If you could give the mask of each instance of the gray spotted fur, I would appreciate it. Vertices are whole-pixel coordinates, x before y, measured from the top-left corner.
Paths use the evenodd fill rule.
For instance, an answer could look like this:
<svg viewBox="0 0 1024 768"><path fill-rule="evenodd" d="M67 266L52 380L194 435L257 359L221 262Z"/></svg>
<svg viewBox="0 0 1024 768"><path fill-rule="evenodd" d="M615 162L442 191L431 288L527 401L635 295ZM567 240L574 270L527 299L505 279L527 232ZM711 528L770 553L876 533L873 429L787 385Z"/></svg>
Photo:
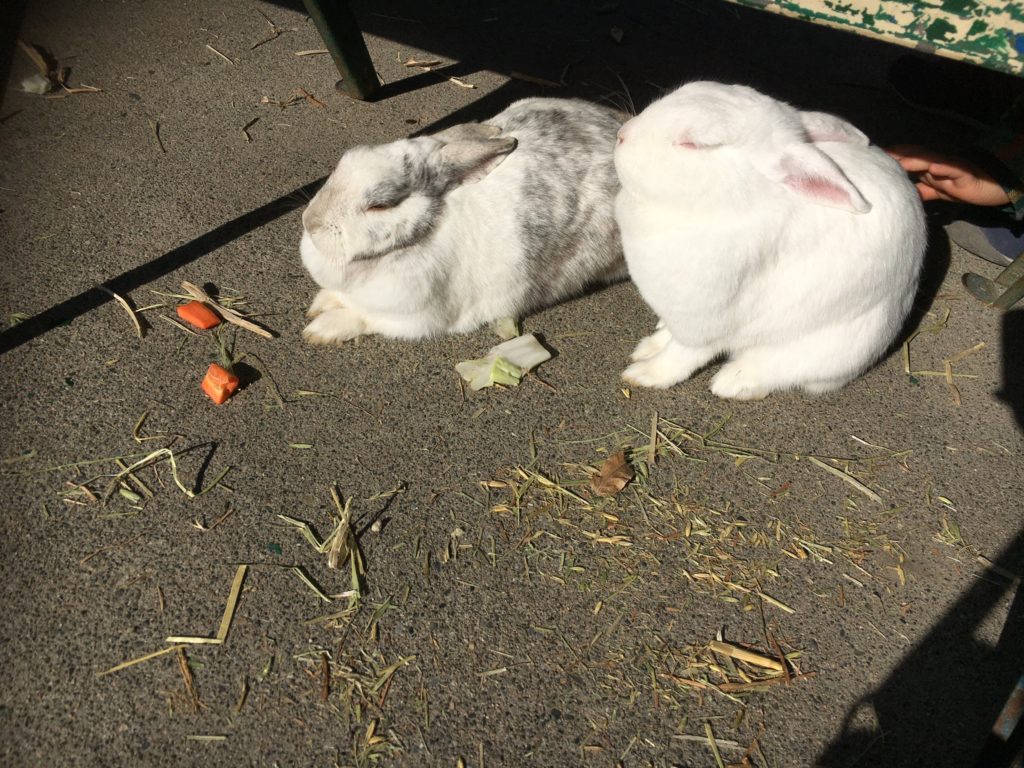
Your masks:
<svg viewBox="0 0 1024 768"><path fill-rule="evenodd" d="M376 146L351 148L303 214L304 233L300 246L303 262L322 290L309 310L314 319L303 333L308 340L321 343L344 341L369 332L412 339L442 333L465 332L502 317L518 318L583 292L587 287L626 278L627 273L613 207L619 184L612 156L622 118L610 109L578 100L531 98L517 102L487 122L458 125L438 133Z"/></svg>
<svg viewBox="0 0 1024 768"><path fill-rule="evenodd" d="M609 257L608 251L621 249L617 226L607 197L617 194L619 183L612 160L613 141L622 121L615 112L580 100L533 99L517 102L487 123L502 128L502 134L518 139L518 159L526 164L528 177L522 210L516 213L525 255L523 276L530 286L527 313L583 291L590 284L623 279L626 275L625 264ZM600 261L611 265L595 274L592 266Z"/></svg>

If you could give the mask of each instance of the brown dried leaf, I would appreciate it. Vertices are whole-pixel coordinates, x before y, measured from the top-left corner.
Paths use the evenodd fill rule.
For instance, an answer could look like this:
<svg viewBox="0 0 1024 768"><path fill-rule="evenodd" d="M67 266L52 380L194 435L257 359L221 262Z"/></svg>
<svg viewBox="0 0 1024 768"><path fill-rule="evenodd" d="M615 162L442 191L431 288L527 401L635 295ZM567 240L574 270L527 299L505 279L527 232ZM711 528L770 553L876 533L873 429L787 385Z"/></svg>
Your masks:
<svg viewBox="0 0 1024 768"><path fill-rule="evenodd" d="M599 467L597 472L591 476L591 485L594 491L600 496L614 496L623 490L633 478L635 474L627 460L624 449L611 456Z"/></svg>

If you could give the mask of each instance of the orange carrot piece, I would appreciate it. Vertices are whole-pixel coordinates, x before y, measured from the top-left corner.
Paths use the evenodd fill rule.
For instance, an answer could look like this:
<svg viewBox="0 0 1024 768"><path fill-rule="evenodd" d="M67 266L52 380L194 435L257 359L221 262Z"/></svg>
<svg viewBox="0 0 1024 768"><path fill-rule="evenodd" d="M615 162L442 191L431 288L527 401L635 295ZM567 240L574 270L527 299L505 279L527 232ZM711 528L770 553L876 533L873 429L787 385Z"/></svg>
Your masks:
<svg viewBox="0 0 1024 768"><path fill-rule="evenodd" d="M237 376L216 363L211 363L202 382L202 390L217 404L223 404L238 389L240 381Z"/></svg>
<svg viewBox="0 0 1024 768"><path fill-rule="evenodd" d="M196 300L194 300L186 304L177 307L177 314L184 320L194 326L201 329L210 329L222 323L222 320L216 312L206 304Z"/></svg>

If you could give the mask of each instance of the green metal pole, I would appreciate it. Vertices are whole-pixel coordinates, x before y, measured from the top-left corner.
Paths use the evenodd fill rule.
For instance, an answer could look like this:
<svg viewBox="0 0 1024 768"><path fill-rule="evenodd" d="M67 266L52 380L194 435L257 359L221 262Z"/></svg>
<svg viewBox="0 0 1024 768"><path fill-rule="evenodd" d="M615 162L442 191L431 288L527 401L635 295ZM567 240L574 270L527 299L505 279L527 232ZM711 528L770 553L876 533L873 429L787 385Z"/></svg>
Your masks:
<svg viewBox="0 0 1024 768"><path fill-rule="evenodd" d="M308 13L318 30L341 76L341 80L338 84L339 89L355 99L364 100L370 97L379 86L378 78L355 17L346 0L303 0Z"/></svg>

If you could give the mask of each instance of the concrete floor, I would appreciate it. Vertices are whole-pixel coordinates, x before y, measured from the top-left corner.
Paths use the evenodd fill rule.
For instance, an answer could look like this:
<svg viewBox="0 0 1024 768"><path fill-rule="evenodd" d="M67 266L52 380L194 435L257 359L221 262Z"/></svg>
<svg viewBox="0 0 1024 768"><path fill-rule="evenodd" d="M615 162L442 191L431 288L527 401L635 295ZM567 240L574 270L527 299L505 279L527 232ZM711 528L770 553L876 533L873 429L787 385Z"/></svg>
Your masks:
<svg viewBox="0 0 1024 768"><path fill-rule="evenodd" d="M953 147L972 131L911 108L884 84L887 70L906 50L721 3L354 3L385 92L372 104L340 96L329 57L294 53L322 47L314 28L295 4L226 0L221 2L29 3L20 33L71 68L68 83L102 89L52 100L18 91L32 64L15 50L0 115L0 401L2 517L0 753L4 765L715 765L709 731L724 761L762 766L970 766L1020 670L1023 611L1010 575L1024 572L1021 310L1000 315L973 302L960 286L961 273L997 269L951 246L936 226L915 322L922 329L910 348L914 370L943 371L943 361L984 343L953 366L960 404L941 376L906 376L899 351L835 396L781 395L749 405L718 401L707 390L709 372L667 392L623 391L618 373L654 318L628 283L529 317L525 330L542 333L559 354L516 390L462 393L452 367L495 343L489 331L417 343L371 338L339 348L308 347L299 336L314 287L298 260L299 207L346 148L492 114L525 94L572 95L640 109L662 88L697 77L747 82L802 106L845 114L881 144L910 141ZM227 333L251 374L247 387L221 408L202 397L197 384L217 345L166 323L183 279L238 297L278 338ZM654 414L687 455L663 449L648 476L615 499L583 505L535 480L517 511L506 486L523 466L585 494L585 471L622 446L644 447ZM308 521L321 536L331 530L331 484L351 500L366 568L359 607L324 602L286 566L300 566L328 594L351 585L280 514ZM773 655L776 641L806 678L746 688L763 672L716 659L738 690L724 694L706 645L718 635ZM194 696L174 653L101 676L105 669L168 647L166 636L215 633L238 564L250 564L225 643L185 648ZM104 504L84 497L75 483L102 492L125 461L169 444L184 488L221 483L194 499L177 488L166 460L137 474L153 498L114 493ZM142 310L148 332L139 340L125 311L94 287L104 282ZM854 474L882 498L878 503L807 457ZM511 72L569 84L547 91ZM431 73L404 66L409 59L442 61Z"/></svg>

